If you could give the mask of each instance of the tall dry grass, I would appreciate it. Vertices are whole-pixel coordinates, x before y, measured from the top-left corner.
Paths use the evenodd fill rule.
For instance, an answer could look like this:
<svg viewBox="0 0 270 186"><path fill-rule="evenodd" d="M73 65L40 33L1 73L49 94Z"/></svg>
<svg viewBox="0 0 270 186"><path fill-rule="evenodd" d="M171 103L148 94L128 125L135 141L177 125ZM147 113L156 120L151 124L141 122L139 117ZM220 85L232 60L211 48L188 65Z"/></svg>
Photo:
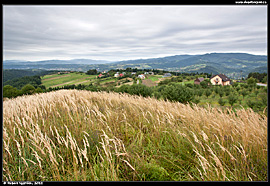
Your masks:
<svg viewBox="0 0 270 186"><path fill-rule="evenodd" d="M261 116L250 109L233 111L229 109L224 111L217 108L202 108L195 105L187 105L157 100L152 98L146 98L124 94L70 90L60 90L60 91L20 97L3 101L3 180L16 181L26 180L55 181L77 180L82 181L94 180L99 181L142 180L208 181L212 180L233 181L267 181L267 117Z"/></svg>

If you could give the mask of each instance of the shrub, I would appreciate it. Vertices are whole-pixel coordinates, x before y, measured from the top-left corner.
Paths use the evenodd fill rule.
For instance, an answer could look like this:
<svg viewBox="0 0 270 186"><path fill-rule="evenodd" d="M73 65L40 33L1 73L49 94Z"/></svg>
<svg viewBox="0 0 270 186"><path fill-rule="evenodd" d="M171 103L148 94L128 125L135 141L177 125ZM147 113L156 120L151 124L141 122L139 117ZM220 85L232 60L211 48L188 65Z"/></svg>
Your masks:
<svg viewBox="0 0 270 186"><path fill-rule="evenodd" d="M238 82L234 82L232 85L234 87L236 87L240 84Z"/></svg>
<svg viewBox="0 0 270 186"><path fill-rule="evenodd" d="M167 86L162 92L162 94L165 100L173 101L177 101L182 103L186 103L192 101L194 97L193 91L189 88L184 86L174 86L170 85L172 86Z"/></svg>
<svg viewBox="0 0 270 186"><path fill-rule="evenodd" d="M254 88L255 88L257 80L255 78L251 77L249 79L248 77L247 84L248 86Z"/></svg>
<svg viewBox="0 0 270 186"><path fill-rule="evenodd" d="M207 98L211 95L212 91L209 89L208 88L205 92L205 94L207 97Z"/></svg>
<svg viewBox="0 0 270 186"><path fill-rule="evenodd" d="M198 98L194 98L192 101L193 103L198 104L200 101L200 99Z"/></svg>
<svg viewBox="0 0 270 186"><path fill-rule="evenodd" d="M224 95L224 91L220 90L219 92L219 96L222 98Z"/></svg>
<svg viewBox="0 0 270 186"><path fill-rule="evenodd" d="M248 95L248 92L246 90L242 90L240 93L242 94L243 98L247 95Z"/></svg>
<svg viewBox="0 0 270 186"><path fill-rule="evenodd" d="M233 106L233 104L237 102L237 96L234 95L236 94L230 94L229 98L228 96L228 101L231 106Z"/></svg>
<svg viewBox="0 0 270 186"><path fill-rule="evenodd" d="M3 88L3 97L7 97L10 98L18 96L19 92L20 91L16 90L18 89L10 85L5 85Z"/></svg>
<svg viewBox="0 0 270 186"><path fill-rule="evenodd" d="M42 93L44 91L39 87L34 91L37 93Z"/></svg>
<svg viewBox="0 0 270 186"><path fill-rule="evenodd" d="M117 90L116 88L116 92L129 93L129 91L130 85L124 85L120 86Z"/></svg>
<svg viewBox="0 0 270 186"><path fill-rule="evenodd" d="M141 84L134 84L130 86L128 92L129 94L134 95L140 95L144 97L148 97L148 96L150 97L151 96L153 92L151 88Z"/></svg>
<svg viewBox="0 0 270 186"><path fill-rule="evenodd" d="M189 83L187 83L186 86L190 88L193 88L193 84Z"/></svg>
<svg viewBox="0 0 270 186"><path fill-rule="evenodd" d="M224 106L226 102L226 100L221 98L218 100L218 103L222 106Z"/></svg>
<svg viewBox="0 0 270 186"><path fill-rule="evenodd" d="M198 89L197 89L194 91L197 96L202 96L202 95L204 92L204 90L200 88Z"/></svg>
<svg viewBox="0 0 270 186"><path fill-rule="evenodd" d="M208 86L208 82L205 80L200 83L200 84L202 88L207 88Z"/></svg>
<svg viewBox="0 0 270 186"><path fill-rule="evenodd" d="M154 92L154 96L156 99L160 99L161 97L161 93L156 91Z"/></svg>
<svg viewBox="0 0 270 186"><path fill-rule="evenodd" d="M22 86L21 92L22 90L22 94L30 94L30 95L34 93L35 91L35 90L34 86L33 86L29 84L25 85L23 88Z"/></svg>

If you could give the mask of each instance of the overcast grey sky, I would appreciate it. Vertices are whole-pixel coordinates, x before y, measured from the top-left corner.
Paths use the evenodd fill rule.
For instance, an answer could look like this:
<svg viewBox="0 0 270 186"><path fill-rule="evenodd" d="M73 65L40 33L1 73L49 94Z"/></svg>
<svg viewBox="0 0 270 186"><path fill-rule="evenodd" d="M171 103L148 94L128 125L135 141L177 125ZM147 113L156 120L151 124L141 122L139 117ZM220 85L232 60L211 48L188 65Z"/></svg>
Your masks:
<svg viewBox="0 0 270 186"><path fill-rule="evenodd" d="M71 59L80 58L112 60L120 60L159 57L184 54L201 54L213 52L243 52L262 55L267 55L267 6L188 6L184 5L162 6L62 6L17 6L3 5L3 60L10 60L14 59L21 60Z"/></svg>

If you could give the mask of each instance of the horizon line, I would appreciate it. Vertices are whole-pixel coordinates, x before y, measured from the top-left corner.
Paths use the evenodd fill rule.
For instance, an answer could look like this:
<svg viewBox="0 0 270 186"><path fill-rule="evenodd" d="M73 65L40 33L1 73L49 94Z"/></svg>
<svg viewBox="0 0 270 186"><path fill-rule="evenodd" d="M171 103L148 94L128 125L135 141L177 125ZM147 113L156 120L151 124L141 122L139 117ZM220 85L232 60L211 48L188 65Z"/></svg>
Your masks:
<svg viewBox="0 0 270 186"><path fill-rule="evenodd" d="M206 53L188 54L189 53L180 54L176 54L168 55L160 57L152 57L144 58L144 57L128 59L124 59L112 60L104 59L86 58L79 58L61 59L57 58L45 59L34 60L16 59L7 59L2 61L2 62L7 61L14 61L29 62L46 61L61 60L65 61L64 60L68 61L75 60L86 60L84 59L91 60L99 61L116 62L124 61L135 60L143 60L157 58L162 58L174 56L185 55L191 55L189 56L212 54L247 54L259 56L267 56L267 54L254 54L246 52L206 52Z"/></svg>

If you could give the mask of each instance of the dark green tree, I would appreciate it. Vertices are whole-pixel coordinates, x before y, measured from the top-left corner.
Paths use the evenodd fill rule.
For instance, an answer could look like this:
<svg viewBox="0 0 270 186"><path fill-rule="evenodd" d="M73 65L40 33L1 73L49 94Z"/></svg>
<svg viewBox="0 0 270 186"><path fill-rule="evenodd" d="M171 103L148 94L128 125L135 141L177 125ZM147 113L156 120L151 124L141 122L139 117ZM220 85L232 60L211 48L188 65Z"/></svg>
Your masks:
<svg viewBox="0 0 270 186"><path fill-rule="evenodd" d="M154 96L156 99L160 99L161 97L161 93L156 91L154 92Z"/></svg>
<svg viewBox="0 0 270 186"><path fill-rule="evenodd" d="M234 87L236 87L240 84L238 82L234 82L232 85Z"/></svg>
<svg viewBox="0 0 270 186"><path fill-rule="evenodd" d="M200 84L202 88L207 88L208 87L208 83L205 79L205 81L202 81Z"/></svg>
<svg viewBox="0 0 270 186"><path fill-rule="evenodd" d="M267 83L267 76L265 76L262 80L261 82L263 83Z"/></svg>
<svg viewBox="0 0 270 186"><path fill-rule="evenodd" d="M230 94L228 97L228 101L231 106L233 106L233 104L237 102L237 96L234 94Z"/></svg>
<svg viewBox="0 0 270 186"><path fill-rule="evenodd" d="M30 95L34 93L35 91L35 87L30 84L25 85L23 88L22 86L21 92L22 90L22 94L29 94Z"/></svg>
<svg viewBox="0 0 270 186"><path fill-rule="evenodd" d="M120 86L117 90L116 88L116 92L129 93L129 91L130 85L124 85Z"/></svg>
<svg viewBox="0 0 270 186"><path fill-rule="evenodd" d="M226 102L226 100L221 98L218 100L218 103L222 106L224 106Z"/></svg>
<svg viewBox="0 0 270 186"><path fill-rule="evenodd" d="M130 86L128 92L129 94L134 95L142 95L140 96L146 97L151 96L153 91L152 90L151 88L141 84L134 84Z"/></svg>
<svg viewBox="0 0 270 186"><path fill-rule="evenodd" d="M12 98L18 96L19 92L20 91L16 90L18 89L10 85L7 85L3 87L3 97L5 97Z"/></svg>
<svg viewBox="0 0 270 186"><path fill-rule="evenodd" d="M247 95L248 95L248 93L245 89L239 92L242 94L243 98Z"/></svg>
<svg viewBox="0 0 270 186"><path fill-rule="evenodd" d="M205 94L207 97L208 98L212 93L213 92L209 89L208 88L205 92Z"/></svg>
<svg viewBox="0 0 270 186"><path fill-rule="evenodd" d="M177 101L183 103L191 102L193 100L194 96L192 89L189 88L184 86L178 85L175 86L171 85L170 86L166 86L161 93L165 100L173 101Z"/></svg>
<svg viewBox="0 0 270 186"><path fill-rule="evenodd" d="M193 103L198 104L200 101L201 100L197 97L194 97L192 101Z"/></svg>
<svg viewBox="0 0 270 186"><path fill-rule="evenodd" d="M249 79L248 77L247 84L248 86L254 88L255 88L256 84L256 82L257 82L255 78L251 77Z"/></svg>
<svg viewBox="0 0 270 186"><path fill-rule="evenodd" d="M198 96L202 96L202 95L204 92L205 91L201 88L197 88L199 89L195 89L194 93Z"/></svg>
<svg viewBox="0 0 270 186"><path fill-rule="evenodd" d="M34 91L37 93L42 93L44 91L39 87Z"/></svg>
<svg viewBox="0 0 270 186"><path fill-rule="evenodd" d="M96 69L91 69L87 71L86 74L89 75L97 75L97 73L98 73Z"/></svg>
<svg viewBox="0 0 270 186"><path fill-rule="evenodd" d="M252 100L248 99L250 100L247 100L247 103L248 107L252 108L253 110L255 108L256 102Z"/></svg>
<svg viewBox="0 0 270 186"><path fill-rule="evenodd" d="M220 90L218 93L221 98L224 96L224 91Z"/></svg>

